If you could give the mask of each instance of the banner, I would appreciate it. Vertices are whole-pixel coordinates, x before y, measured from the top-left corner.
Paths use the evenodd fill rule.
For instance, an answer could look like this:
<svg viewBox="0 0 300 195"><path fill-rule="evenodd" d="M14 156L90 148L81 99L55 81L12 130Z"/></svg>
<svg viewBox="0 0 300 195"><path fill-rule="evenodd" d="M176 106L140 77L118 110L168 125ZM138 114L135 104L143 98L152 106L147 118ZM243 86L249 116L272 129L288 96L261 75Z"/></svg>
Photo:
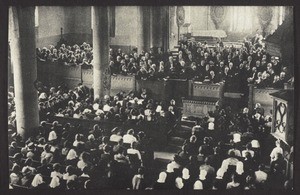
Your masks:
<svg viewBox="0 0 300 195"><path fill-rule="evenodd" d="M222 23L225 19L226 18L227 10L224 6L211 6L210 9L210 14L211 18L215 25L216 29L219 29Z"/></svg>
<svg viewBox="0 0 300 195"><path fill-rule="evenodd" d="M177 6L176 13L176 19L177 25L178 27L182 26L185 22L185 11L183 6Z"/></svg>

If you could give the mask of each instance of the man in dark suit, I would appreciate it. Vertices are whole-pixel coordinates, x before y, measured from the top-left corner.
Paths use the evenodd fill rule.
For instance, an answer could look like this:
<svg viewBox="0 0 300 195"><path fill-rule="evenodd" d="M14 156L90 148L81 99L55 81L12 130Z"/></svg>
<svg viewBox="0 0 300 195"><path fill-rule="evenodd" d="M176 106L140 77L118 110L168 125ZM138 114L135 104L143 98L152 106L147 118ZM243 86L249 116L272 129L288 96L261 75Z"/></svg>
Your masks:
<svg viewBox="0 0 300 195"><path fill-rule="evenodd" d="M176 77L176 76L178 72L178 65L174 61L172 55L171 57L170 55L169 60L166 64L165 69L167 71L167 75L170 77Z"/></svg>
<svg viewBox="0 0 300 195"><path fill-rule="evenodd" d="M175 127L176 120L176 116L174 111L174 107L173 106L169 106L168 110L165 114L165 116L167 124L168 131L174 130L173 129L174 125Z"/></svg>

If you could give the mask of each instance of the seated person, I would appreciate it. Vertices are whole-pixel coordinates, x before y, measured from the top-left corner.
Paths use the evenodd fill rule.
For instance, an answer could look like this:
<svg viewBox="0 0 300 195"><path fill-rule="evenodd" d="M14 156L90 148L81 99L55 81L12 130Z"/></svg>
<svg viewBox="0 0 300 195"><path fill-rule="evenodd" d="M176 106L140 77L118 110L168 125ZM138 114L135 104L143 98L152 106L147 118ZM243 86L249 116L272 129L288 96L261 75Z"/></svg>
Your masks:
<svg viewBox="0 0 300 195"><path fill-rule="evenodd" d="M149 77L149 79L155 79L156 73L157 72L156 69L156 65L154 64L152 64L149 69L148 71Z"/></svg>
<svg viewBox="0 0 300 195"><path fill-rule="evenodd" d="M148 78L148 74L147 65L146 64L142 64L142 65L140 69L137 73L137 78L139 79L146 80Z"/></svg>
<svg viewBox="0 0 300 195"><path fill-rule="evenodd" d="M162 79L166 76L165 71L164 63L162 60L159 65L159 69L156 73L156 77L159 79Z"/></svg>
<svg viewBox="0 0 300 195"><path fill-rule="evenodd" d="M187 67L185 73L186 71L187 79L191 79L200 80L200 75L201 77L199 70L196 65L197 64L193 62L191 65L191 67Z"/></svg>

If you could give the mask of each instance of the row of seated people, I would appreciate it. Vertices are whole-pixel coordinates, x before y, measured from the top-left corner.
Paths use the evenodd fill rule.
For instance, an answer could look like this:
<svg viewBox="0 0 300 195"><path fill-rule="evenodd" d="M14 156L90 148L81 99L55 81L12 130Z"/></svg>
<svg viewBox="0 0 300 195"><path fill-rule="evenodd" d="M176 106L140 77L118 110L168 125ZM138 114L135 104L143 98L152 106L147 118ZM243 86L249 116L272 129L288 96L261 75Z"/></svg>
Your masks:
<svg viewBox="0 0 300 195"><path fill-rule="evenodd" d="M174 100L172 100L168 103L158 101L152 98L148 91L144 88L141 93L130 92L129 94L121 92L113 97L107 95L102 98L98 98L94 99L93 95L90 89L81 84L72 91L60 86L56 89L55 87L51 87L50 90L43 91L39 91L39 103L40 115L43 120L49 115L53 116L68 117L86 119L90 119L99 121L106 120L119 122L134 121L138 122L149 121L164 123L171 125L175 125L176 121L180 118L180 112Z"/></svg>
<svg viewBox="0 0 300 195"><path fill-rule="evenodd" d="M213 83L217 83L224 81L232 88L237 88L244 89L248 83L252 83L261 88L269 87L278 88L283 88L283 84L292 78L291 72L287 66L282 64L278 57L268 55L262 46L251 45L251 42L245 42L241 48L238 48L233 45L229 47L224 45L213 48L209 48L207 44L203 44L191 41L182 43L177 59L173 57L171 51L163 52L160 47L156 52L151 48L149 52L143 51L139 55L134 48L131 53L124 53L120 48L115 52L112 48L109 50L110 56L110 60L109 67L111 74L134 75L139 79L165 79L169 78L192 79L203 82ZM91 48L88 44L84 43L79 48L78 44L71 47L65 51L74 50L78 52L83 51L86 47ZM55 49L52 45L50 51ZM64 44L60 48L66 48ZM82 64L82 59L79 63Z"/></svg>
<svg viewBox="0 0 300 195"><path fill-rule="evenodd" d="M288 160L290 164L293 160L293 149L284 152L282 146L282 141L278 140L274 143L267 140L270 133L265 130L270 128L270 119L264 120L267 118L263 113L263 109L258 106L252 114L246 107L241 113L233 114L229 108L222 109L201 120L198 125L194 126L191 133L190 138L185 141L180 151L174 156L174 160L168 163L164 171L160 172L157 176L157 180L152 187L154 189L191 189L197 190L208 189L216 190L233 189L251 190L256 189L293 189L292 180L286 176L287 171L286 167ZM226 126L229 131L224 134L219 134L226 130ZM224 122L228 124L220 124Z"/></svg>
<svg viewBox="0 0 300 195"><path fill-rule="evenodd" d="M211 49L205 44L198 44L194 42L190 42L186 44L182 44L177 59L170 55L172 54L167 52L166 55L160 50L156 53L151 50L148 52L143 52L139 55L135 52L131 54L120 55L120 53L114 53L111 49L111 58L110 67L112 74L121 74L126 75L131 74L135 75L140 79L154 79L173 78L194 79L196 80L217 83L224 80L231 84L234 83L240 83L242 88L249 83L253 83L261 87L268 87L283 88L283 83L288 81L291 78L290 71L287 66L282 65L278 58L269 55L260 47L256 49L251 44L247 44L248 47L237 48L233 46L229 47L225 46L217 48Z"/></svg>
<svg viewBox="0 0 300 195"><path fill-rule="evenodd" d="M36 51L37 59L40 61L44 61L57 62L66 65L73 66L80 65L87 66L91 66L91 63L93 58L92 47L88 44L84 42L84 43L80 45L80 46L76 44L72 46L71 46L64 44L60 44L62 45L58 48L54 48L56 47L52 45L49 45L49 47L37 48Z"/></svg>

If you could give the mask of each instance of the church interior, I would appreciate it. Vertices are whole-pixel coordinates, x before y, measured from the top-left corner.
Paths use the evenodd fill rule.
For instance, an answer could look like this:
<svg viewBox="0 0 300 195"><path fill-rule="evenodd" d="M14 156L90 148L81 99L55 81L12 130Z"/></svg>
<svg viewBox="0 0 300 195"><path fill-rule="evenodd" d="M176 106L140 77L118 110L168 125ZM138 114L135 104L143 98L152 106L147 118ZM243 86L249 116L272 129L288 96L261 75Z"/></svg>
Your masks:
<svg viewBox="0 0 300 195"><path fill-rule="evenodd" d="M294 34L293 7L284 6L92 6L10 6L9 10L8 57L8 123L9 189L79 189L172 190L226 190L293 189L294 126Z"/></svg>

